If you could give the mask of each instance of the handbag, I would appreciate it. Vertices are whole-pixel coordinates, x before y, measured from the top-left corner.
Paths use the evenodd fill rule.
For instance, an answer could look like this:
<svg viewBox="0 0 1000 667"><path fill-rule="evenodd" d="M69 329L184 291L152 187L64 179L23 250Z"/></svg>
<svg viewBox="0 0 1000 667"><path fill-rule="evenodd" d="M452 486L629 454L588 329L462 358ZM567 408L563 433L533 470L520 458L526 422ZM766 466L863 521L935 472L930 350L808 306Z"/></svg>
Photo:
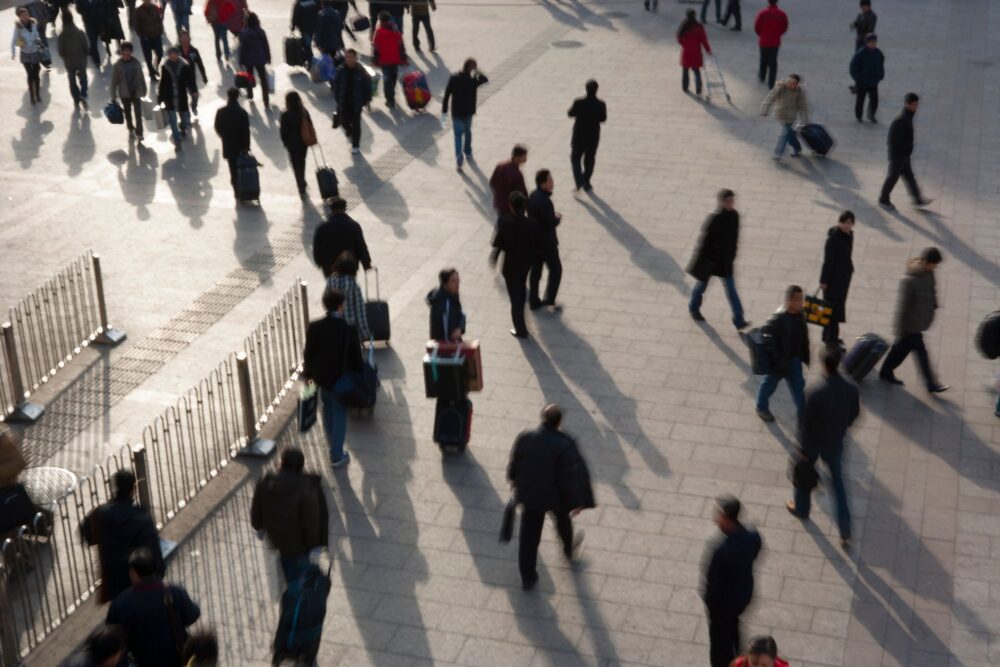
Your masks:
<svg viewBox="0 0 1000 667"><path fill-rule="evenodd" d="M832 306L825 300L815 294L804 296L804 307L803 311L807 322L821 326L825 326L829 325L832 317ZM816 293L820 290L817 288Z"/></svg>
<svg viewBox="0 0 1000 667"><path fill-rule="evenodd" d="M351 22L353 30L356 31L363 31L371 29L371 23L370 19L366 15L358 14Z"/></svg>
<svg viewBox="0 0 1000 667"><path fill-rule="evenodd" d="M300 126L300 132L302 141L305 147L310 147L318 144L318 140L315 129L307 112L304 111Z"/></svg>
<svg viewBox="0 0 1000 667"><path fill-rule="evenodd" d="M165 109L159 106L153 110L153 117L157 130L162 130L166 128L167 124L167 114Z"/></svg>
<svg viewBox="0 0 1000 667"><path fill-rule="evenodd" d="M252 73L246 70L238 72L235 76L235 87L240 88L251 89L255 87L256 81Z"/></svg>
<svg viewBox="0 0 1000 667"><path fill-rule="evenodd" d="M311 383L307 383L300 388L297 413L298 415L298 427L300 433L305 433L309 431L317 421L318 399L318 393L315 385Z"/></svg>
<svg viewBox="0 0 1000 667"><path fill-rule="evenodd" d="M504 510L499 535L499 541L505 543L510 542L513 536L514 524L517 504L516 499L512 496L509 500Z"/></svg>

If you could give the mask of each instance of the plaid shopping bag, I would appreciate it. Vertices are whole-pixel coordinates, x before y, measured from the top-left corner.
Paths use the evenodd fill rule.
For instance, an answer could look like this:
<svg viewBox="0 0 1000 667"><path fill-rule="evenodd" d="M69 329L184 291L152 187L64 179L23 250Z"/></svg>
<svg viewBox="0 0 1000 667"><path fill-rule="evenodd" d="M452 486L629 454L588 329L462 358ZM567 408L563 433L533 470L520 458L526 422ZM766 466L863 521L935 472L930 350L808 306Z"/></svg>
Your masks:
<svg viewBox="0 0 1000 667"><path fill-rule="evenodd" d="M804 299L804 312L807 322L821 326L826 326L830 323L832 315L832 308L827 301L820 298L816 295L806 295Z"/></svg>

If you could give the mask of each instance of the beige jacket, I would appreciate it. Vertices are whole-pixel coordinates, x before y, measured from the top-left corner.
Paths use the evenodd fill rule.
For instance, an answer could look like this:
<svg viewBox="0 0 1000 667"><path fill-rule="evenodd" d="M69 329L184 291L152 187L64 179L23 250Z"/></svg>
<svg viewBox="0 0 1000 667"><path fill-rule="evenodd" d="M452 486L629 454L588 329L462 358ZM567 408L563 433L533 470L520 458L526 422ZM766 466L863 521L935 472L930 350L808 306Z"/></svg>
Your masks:
<svg viewBox="0 0 1000 667"><path fill-rule="evenodd" d="M773 105L775 119L783 123L794 123L799 116L803 124L809 124L809 112L806 93L801 83L796 90L789 89L786 84L786 80L780 80L764 99L761 109L762 115L767 115Z"/></svg>

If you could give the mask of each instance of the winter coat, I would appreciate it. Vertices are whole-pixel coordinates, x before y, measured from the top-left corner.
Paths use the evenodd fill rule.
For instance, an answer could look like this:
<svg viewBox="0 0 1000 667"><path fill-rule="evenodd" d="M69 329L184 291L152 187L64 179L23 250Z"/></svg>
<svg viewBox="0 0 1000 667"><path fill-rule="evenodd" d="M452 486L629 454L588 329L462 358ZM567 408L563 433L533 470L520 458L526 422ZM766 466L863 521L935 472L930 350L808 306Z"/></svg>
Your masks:
<svg viewBox="0 0 1000 667"><path fill-rule="evenodd" d="M372 100L372 92L371 77L360 63L351 68L344 64L338 67L333 86L334 96L339 110L346 113L360 113L361 109ZM348 96L349 86L351 94Z"/></svg>
<svg viewBox="0 0 1000 667"><path fill-rule="evenodd" d="M217 111L214 124L214 128L222 142L224 159L233 159L242 153L250 150L250 131L249 116L246 111L242 109L237 101L231 101Z"/></svg>
<svg viewBox="0 0 1000 667"><path fill-rule="evenodd" d="M761 113L767 115L773 104L775 118L783 123L794 123L799 116L803 124L809 124L809 109L805 90L801 83L794 91L787 87L787 80L779 80L763 101Z"/></svg>
<svg viewBox="0 0 1000 667"><path fill-rule="evenodd" d="M265 532L271 544L285 558L307 555L312 549L328 546L328 508L320 477L312 474L280 470L265 475L256 485L251 504L251 525L256 530Z"/></svg>
<svg viewBox="0 0 1000 667"><path fill-rule="evenodd" d="M161 574L166 570L161 555L158 533L151 517L129 498L112 500L94 510L84 518L79 527L82 540L89 546L98 546L102 580L101 599L111 601L130 586L128 559L132 552L141 547L147 547L158 561L157 572Z"/></svg>
<svg viewBox="0 0 1000 667"><path fill-rule="evenodd" d="M74 23L65 23L59 35L57 45L59 54L63 61L64 67L69 71L77 70L86 68L90 50L89 40L84 32Z"/></svg>
<svg viewBox="0 0 1000 667"><path fill-rule="evenodd" d="M100 16L99 36L101 40L107 43L114 40L124 40L125 36L119 16L119 10L122 6L120 0L98 0Z"/></svg>
<svg viewBox="0 0 1000 667"><path fill-rule="evenodd" d="M129 60L120 59L113 65L110 89L111 96L123 99L136 99L144 97L147 91L146 81L142 66L137 58L133 57Z"/></svg>
<svg viewBox="0 0 1000 667"><path fill-rule="evenodd" d="M702 229L701 236L697 249L687 269L687 273L700 282L707 282L711 276L726 277L733 275L739 235L739 215L737 211L731 211L720 208L706 219Z"/></svg>
<svg viewBox="0 0 1000 667"><path fill-rule="evenodd" d="M595 150L599 146L601 125L607 120L607 108L605 103L595 96L587 96L575 99L567 115L575 119L572 133L571 146L583 150Z"/></svg>
<svg viewBox="0 0 1000 667"><path fill-rule="evenodd" d="M857 42L862 43L867 35L875 32L877 20L876 14L872 11L860 12L850 26L855 32Z"/></svg>
<svg viewBox="0 0 1000 667"><path fill-rule="evenodd" d="M307 330L303 358L303 377L312 380L322 388L332 390L340 376L347 372L360 372L362 368L361 343L357 329L341 317L328 313L324 318L311 322Z"/></svg>
<svg viewBox="0 0 1000 667"><path fill-rule="evenodd" d="M755 20L754 29L759 38L759 46L767 48L780 47L782 35L788 30L788 18L786 13L775 5L771 5L759 11Z"/></svg>
<svg viewBox="0 0 1000 667"><path fill-rule="evenodd" d="M413 0L409 3L410 9L411 16L427 16L430 14L430 10L436 10L436 5L435 0Z"/></svg>
<svg viewBox="0 0 1000 667"><path fill-rule="evenodd" d="M351 251L365 270L371 269L371 259L361 226L347 214L338 212L332 214L328 220L317 227L313 239L313 257L315 262L321 269L326 277L332 273L332 266L340 255L345 251Z"/></svg>
<svg viewBox="0 0 1000 667"><path fill-rule="evenodd" d="M527 207L527 214L536 221L540 229L542 248L552 249L558 246L558 238L556 229L560 223L551 200L552 193L537 187L528 198Z"/></svg>
<svg viewBox="0 0 1000 667"><path fill-rule="evenodd" d="M169 59L165 59L161 68L159 83L157 92L158 100L165 110L185 113L189 112L189 100L188 95L191 90L195 89L195 82L193 68L184 60L180 58L173 64Z"/></svg>
<svg viewBox="0 0 1000 667"><path fill-rule="evenodd" d="M317 24L320 11L320 3L316 0L298 0L294 5L291 20L291 30L297 30L301 33L314 35L317 31Z"/></svg>
<svg viewBox="0 0 1000 667"><path fill-rule="evenodd" d="M229 14L227 20L223 21L229 31L235 35L239 35L246 26L246 19L248 10L248 6L246 0L223 0L223 5L228 4L232 4L232 10ZM229 11L227 7L225 11Z"/></svg>
<svg viewBox="0 0 1000 667"><path fill-rule="evenodd" d="M542 425L534 430L522 432L513 445L507 470L507 478L513 485L516 502L527 512L567 511L579 508L596 507L588 469L573 438L559 430Z"/></svg>
<svg viewBox="0 0 1000 667"><path fill-rule="evenodd" d="M373 42L373 63L379 66L387 66L400 65L406 63L402 33L393 26L386 27L381 25L375 31Z"/></svg>
<svg viewBox="0 0 1000 667"><path fill-rule="evenodd" d="M750 667L749 659L745 656L740 656L731 663L729 667ZM775 658L774 663L775 667L789 667L789 663L780 658Z"/></svg>
<svg viewBox="0 0 1000 667"><path fill-rule="evenodd" d="M30 18L27 27L19 20L15 20L11 43L11 57L15 56L17 47L20 49L20 62L25 63L32 63L40 61L38 54L42 46L42 29L34 18Z"/></svg>
<svg viewBox="0 0 1000 667"><path fill-rule="evenodd" d="M12 486L18 483L19 476L26 466L26 462L20 449L14 438L8 437L0 437L0 489Z"/></svg>
<svg viewBox="0 0 1000 667"><path fill-rule="evenodd" d="M853 238L853 232L848 233L840 230L839 226L830 227L824 249L824 257L819 282L826 285L823 298L834 303L839 322L847 321L844 306L854 269L852 260Z"/></svg>
<svg viewBox="0 0 1000 667"><path fill-rule="evenodd" d="M932 324L938 304L936 296L936 281L934 271L926 269L920 259L913 259L908 263L907 275L900 283L894 326L896 335L901 337L913 333L920 333L927 330Z"/></svg>
<svg viewBox="0 0 1000 667"><path fill-rule="evenodd" d="M531 217L512 213L503 215L499 218L492 245L497 252L503 252L504 256L502 271L503 276L517 279L527 275L537 257L537 249L542 245L542 234L537 222Z"/></svg>
<svg viewBox="0 0 1000 667"><path fill-rule="evenodd" d="M161 37L164 32L162 14L160 9L151 2L139 6L133 11L132 20L132 26L139 36L147 39Z"/></svg>
<svg viewBox="0 0 1000 667"><path fill-rule="evenodd" d="M191 65L192 69L197 68L202 77L203 83L208 84L207 75L203 60L198 49L189 43L187 48L178 45L181 57ZM192 71L191 81L193 86L190 91L194 93L197 91L196 79Z"/></svg>
<svg viewBox="0 0 1000 667"><path fill-rule="evenodd" d="M842 447L845 434L859 415L860 407L858 387L853 383L848 381L838 372L826 377L822 382L807 393L804 413L800 426L803 452L809 460L814 461L821 451L830 451Z"/></svg>
<svg viewBox="0 0 1000 667"><path fill-rule="evenodd" d="M475 78L462 70L451 75L447 84L443 98L443 113L448 113L450 100L452 117L470 117L476 113L478 87L488 82L488 78L477 70Z"/></svg>
<svg viewBox="0 0 1000 667"><path fill-rule="evenodd" d="M180 667L182 663L178 648L187 638L187 628L200 618L200 608L190 597L185 589L175 584L166 584L154 576L130 587L113 601L108 611L106 622L122 626L126 632L128 649L138 667ZM168 594L171 601L173 621L166 600Z"/></svg>
<svg viewBox="0 0 1000 667"><path fill-rule="evenodd" d="M430 339L440 341L452 341L451 335L454 330L459 329L464 335L466 324L466 318L463 312L460 300L457 295L453 295L443 288L436 288L427 294L426 301L430 309Z"/></svg>
<svg viewBox="0 0 1000 667"><path fill-rule="evenodd" d="M343 37L343 18L337 10L331 7L326 7L319 12L317 20L314 41L319 50L332 55L344 48Z"/></svg>
<svg viewBox="0 0 1000 667"><path fill-rule="evenodd" d="M271 54L267 37L262 28L248 26L239 33L239 64L247 69L265 65L271 63Z"/></svg>
<svg viewBox="0 0 1000 667"><path fill-rule="evenodd" d="M889 161L899 161L908 160L912 154L914 143L914 129L913 122L914 112L904 108L902 112L894 119L890 125L887 140L889 156Z"/></svg>
<svg viewBox="0 0 1000 667"><path fill-rule="evenodd" d="M786 376L790 368L792 359L797 357L804 365L808 366L810 362L810 348L807 324L803 313L791 314L783 308L768 319L763 326L763 331L771 337L772 349L773 374L782 377ZM799 342L796 346L792 337Z"/></svg>
<svg viewBox="0 0 1000 667"><path fill-rule="evenodd" d="M312 123L310 116L306 110L288 109L281 114L279 121L279 132L282 143L289 152L295 154L304 154L307 148L302 138L302 126L304 121L310 124Z"/></svg>
<svg viewBox="0 0 1000 667"><path fill-rule="evenodd" d="M680 60L680 66L683 68L690 68L697 69L703 66L702 47L708 54L712 53L704 27L698 23L694 23L681 35L677 35L677 41L681 45Z"/></svg>
<svg viewBox="0 0 1000 667"><path fill-rule="evenodd" d="M509 196L514 190L527 196L526 185L519 165L510 160L497 164L490 178L489 182L493 195L493 202L494 210L500 215L510 212Z"/></svg>
<svg viewBox="0 0 1000 667"><path fill-rule="evenodd" d="M101 5L100 0L76 0L75 4L78 13L86 26L98 26L101 20Z"/></svg>
<svg viewBox="0 0 1000 667"><path fill-rule="evenodd" d="M850 74L854 81L856 86L860 88L869 88L877 86L884 77L884 56L880 49L866 46L858 50L853 57L850 64Z"/></svg>
<svg viewBox="0 0 1000 667"><path fill-rule="evenodd" d="M731 533L726 535L711 552L705 572L703 598L710 613L726 616L739 616L752 601L754 585L753 564L762 547L762 539L756 530L747 528L740 523Z"/></svg>

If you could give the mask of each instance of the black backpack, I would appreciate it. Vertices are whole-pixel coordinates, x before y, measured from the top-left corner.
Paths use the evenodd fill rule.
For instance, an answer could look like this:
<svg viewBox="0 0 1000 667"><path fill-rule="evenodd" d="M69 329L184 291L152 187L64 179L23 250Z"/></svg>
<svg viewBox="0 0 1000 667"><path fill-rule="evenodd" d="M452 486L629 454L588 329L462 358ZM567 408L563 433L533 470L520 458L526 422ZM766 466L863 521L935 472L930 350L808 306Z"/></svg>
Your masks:
<svg viewBox="0 0 1000 667"><path fill-rule="evenodd" d="M976 335L976 346L980 353L985 357L992 360L1000 357L1000 311L994 311L985 318L978 327Z"/></svg>

